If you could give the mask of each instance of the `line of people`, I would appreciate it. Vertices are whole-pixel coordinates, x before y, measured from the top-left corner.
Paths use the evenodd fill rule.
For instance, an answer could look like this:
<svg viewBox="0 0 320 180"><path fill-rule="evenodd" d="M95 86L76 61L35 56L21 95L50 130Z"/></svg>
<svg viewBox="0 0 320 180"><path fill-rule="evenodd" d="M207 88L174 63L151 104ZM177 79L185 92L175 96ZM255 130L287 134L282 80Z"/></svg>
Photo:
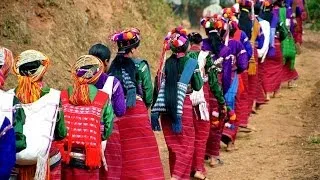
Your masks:
<svg viewBox="0 0 320 180"><path fill-rule="evenodd" d="M189 179L193 177L197 179L206 179L205 161L212 167L224 164L220 157L220 140L227 145L227 151L236 150L235 142L238 131L252 131L248 121L250 115L269 101L271 96L277 97L282 82L289 82L289 87L294 87L298 74L294 67L296 52L295 43L302 44L302 22L304 14L303 4L297 5L297 1L241 0L234 7L224 9L221 15L217 14L211 17L204 17L200 22L205 30L207 38L203 38L200 33L195 32L189 33L182 27L178 27L169 32L164 41L158 72L153 85L149 66L147 61L139 58L140 32L137 28L127 29L113 35L111 39L119 46L116 56L110 63L111 52L104 44L96 44L91 47L87 55L80 56L72 68L73 84L61 91L48 87L43 80L51 61L44 53L34 50L26 50L14 59L11 51L6 48L0 48L0 89L3 89L5 81L11 68L18 79L17 86L9 91L0 90L0 179L42 180L51 179L165 179L157 143L153 131L163 131L169 154L170 175L172 180ZM171 54L167 57L170 49Z"/></svg>

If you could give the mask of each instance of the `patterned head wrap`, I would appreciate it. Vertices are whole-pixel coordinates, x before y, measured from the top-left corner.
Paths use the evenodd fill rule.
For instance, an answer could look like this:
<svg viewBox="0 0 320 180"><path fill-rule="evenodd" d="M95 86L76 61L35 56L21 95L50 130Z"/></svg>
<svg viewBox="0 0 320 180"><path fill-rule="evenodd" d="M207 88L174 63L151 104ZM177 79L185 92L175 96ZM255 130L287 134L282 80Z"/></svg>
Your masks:
<svg viewBox="0 0 320 180"><path fill-rule="evenodd" d="M254 1L252 0L237 0L237 4L238 2L241 8L242 7L250 9L253 7L254 3Z"/></svg>
<svg viewBox="0 0 320 180"><path fill-rule="evenodd" d="M74 78L73 94L70 97L70 102L75 105L87 105L91 103L89 96L89 88L88 84L92 84L96 82L104 71L104 66L102 61L94 56L90 55L84 55L80 57L79 57L76 63L75 64L72 68L72 74Z"/></svg>
<svg viewBox="0 0 320 180"><path fill-rule="evenodd" d="M225 24L224 20L223 20L221 15L215 14L214 13L213 17L207 17L202 19L200 23L201 23L201 24L206 30L210 32L211 31L219 31L223 29L225 25Z"/></svg>
<svg viewBox="0 0 320 180"><path fill-rule="evenodd" d="M49 58L47 56L40 52L35 50L28 50L21 53L18 58L15 62L13 67L15 73L18 77L18 85L16 91L16 95L22 103L31 103L39 99L40 98L41 88L40 82L42 78L46 72L50 62Z"/></svg>
<svg viewBox="0 0 320 180"><path fill-rule="evenodd" d="M231 19L234 15L235 17L236 9L235 11L234 7L230 7L232 8L224 8L222 14L223 17L227 19Z"/></svg>
<svg viewBox="0 0 320 180"><path fill-rule="evenodd" d="M177 55L178 58L185 56L186 54L187 49L189 45L189 41L187 35L187 30L181 26L178 27L169 32L168 33L165 39L167 43L167 48L169 48L173 53Z"/></svg>
<svg viewBox="0 0 320 180"><path fill-rule="evenodd" d="M127 53L127 51L133 48L137 48L139 46L140 42L140 30L136 28L129 28L131 29L127 29L113 35L112 34L111 40L117 43L118 47L118 54L123 54Z"/></svg>
<svg viewBox="0 0 320 180"><path fill-rule="evenodd" d="M4 48L0 48L0 88L1 90L4 85L5 79L6 79L9 73L12 66L14 60L13 57L12 52L8 49Z"/></svg>

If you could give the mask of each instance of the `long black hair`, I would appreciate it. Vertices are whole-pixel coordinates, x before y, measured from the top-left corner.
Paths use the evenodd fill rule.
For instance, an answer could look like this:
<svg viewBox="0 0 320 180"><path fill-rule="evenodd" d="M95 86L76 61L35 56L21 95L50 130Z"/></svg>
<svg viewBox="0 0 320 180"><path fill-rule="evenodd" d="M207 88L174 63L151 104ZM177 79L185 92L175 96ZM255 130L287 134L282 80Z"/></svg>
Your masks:
<svg viewBox="0 0 320 180"><path fill-rule="evenodd" d="M248 12L244 10L241 9L240 12L239 21L238 25L239 23L239 28L243 31L245 32L249 39L251 39L251 36L253 24L252 20L250 18L250 12L251 10Z"/></svg>
<svg viewBox="0 0 320 180"><path fill-rule="evenodd" d="M173 118L176 116L177 112L177 83L179 79L179 70L178 72L179 64L179 60L175 54L173 54L166 60L165 67L165 99L166 109L169 115Z"/></svg>
<svg viewBox="0 0 320 180"><path fill-rule="evenodd" d="M212 50L212 53L215 54L219 54L220 51L223 44L222 41L222 39L218 31L214 30L208 31L208 34L207 34L210 41L211 46Z"/></svg>

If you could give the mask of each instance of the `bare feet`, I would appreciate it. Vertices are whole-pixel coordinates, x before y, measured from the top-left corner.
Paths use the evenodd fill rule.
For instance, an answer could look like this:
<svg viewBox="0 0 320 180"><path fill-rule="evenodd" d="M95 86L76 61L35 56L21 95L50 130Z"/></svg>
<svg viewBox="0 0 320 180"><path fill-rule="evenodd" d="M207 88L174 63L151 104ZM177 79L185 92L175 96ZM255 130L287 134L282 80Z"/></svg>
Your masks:
<svg viewBox="0 0 320 180"><path fill-rule="evenodd" d="M226 150L227 152L231 152L237 150L237 148L236 148L234 143L231 141L230 141L227 146Z"/></svg>
<svg viewBox="0 0 320 180"><path fill-rule="evenodd" d="M297 87L297 83L296 85L295 81L290 81L288 82L288 86L289 90L291 88L296 88Z"/></svg>
<svg viewBox="0 0 320 180"><path fill-rule="evenodd" d="M198 171L194 172L191 172L191 175L189 175L193 178L200 180L209 180L202 172Z"/></svg>
<svg viewBox="0 0 320 180"><path fill-rule="evenodd" d="M221 166L225 163L219 158L213 157L211 157L209 165L211 165L209 166L213 168L216 167Z"/></svg>

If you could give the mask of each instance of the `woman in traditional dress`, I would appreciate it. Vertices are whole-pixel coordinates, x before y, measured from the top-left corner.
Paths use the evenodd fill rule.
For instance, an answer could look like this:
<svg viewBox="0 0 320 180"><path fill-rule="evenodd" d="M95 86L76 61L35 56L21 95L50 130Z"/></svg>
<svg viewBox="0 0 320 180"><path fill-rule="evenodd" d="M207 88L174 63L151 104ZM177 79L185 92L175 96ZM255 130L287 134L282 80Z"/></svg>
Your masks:
<svg viewBox="0 0 320 180"><path fill-rule="evenodd" d="M199 91L202 87L203 83L199 69L198 68L198 61L187 56L187 51L189 46L189 42L185 28L178 27L168 33L168 45L173 53L166 61L163 72L163 78L157 99L152 109L152 121L154 130L160 130L160 126L158 122L159 115L161 115L161 122L165 139L169 152L169 160L171 180L190 179L190 176L197 176L194 174L190 174L192 165L195 142L195 130L193 118L195 114L193 113L191 100L189 96L193 90ZM202 174L196 174L200 176Z"/></svg>
<svg viewBox="0 0 320 180"><path fill-rule="evenodd" d="M6 92L2 91L5 81L10 71L11 67L13 63L13 59L12 52L7 49L2 47L0 50L0 100L1 98L0 105L0 179L9 179L12 170L15 164L16 158L16 144L15 132L13 128L13 121L21 121L20 116L13 116L14 113L13 108L13 104L14 94L4 93ZM16 112L20 111L22 110L18 108ZM14 120L13 117L17 117ZM20 132L17 132L17 136Z"/></svg>
<svg viewBox="0 0 320 180"><path fill-rule="evenodd" d="M296 0L297 5L296 10L296 21L297 23L295 27L294 33L294 37L297 49L297 52L298 54L301 53L301 47L303 40L302 36L303 34L303 21L305 21L308 17L307 12L305 8L305 0Z"/></svg>
<svg viewBox="0 0 320 180"><path fill-rule="evenodd" d="M120 141L120 136L119 132L118 123L119 118L115 118L114 121L112 133L106 142L105 155L108 167L109 168L100 168L100 179L120 179L122 166L121 146ZM125 114L126 108L125 100L123 90L121 84L119 80L113 76L110 76L103 72L99 77L99 78L95 84L96 87L101 90L108 94L111 101L114 113L117 117L121 117ZM89 49L89 54L95 56L104 62L105 69L109 68L110 51L108 47L102 44L95 44Z"/></svg>
<svg viewBox="0 0 320 180"><path fill-rule="evenodd" d="M122 163L121 179L144 179L148 180L157 179L164 179L164 176L157 144L155 137L152 131L149 119L148 110L152 104L153 96L153 90L150 71L147 61L143 60L137 58L138 54L138 49L140 42L140 31L134 27L120 32L113 35L112 40L118 44L118 52L110 67L109 71L110 75L114 76L119 79L124 90L126 101L126 114L120 118L118 123L120 136Z"/></svg>
<svg viewBox="0 0 320 180"><path fill-rule="evenodd" d="M54 179L60 179L60 165L61 155L55 145L52 145L52 139L57 140L63 139L67 133L65 125L63 111L59 110L61 106L60 101L60 91L47 87L42 80L44 75L47 71L50 61L48 57L39 51L33 50L28 50L21 53L14 64L14 71L18 78L18 85L13 91L21 103L19 107L23 108L26 116L25 121L19 122L15 122L15 130L23 131L22 135L16 139L18 145L27 147L16 155L17 161L18 179L27 180L35 178L43 179L47 178ZM51 176L50 177L48 168L50 164Z"/></svg>
<svg viewBox="0 0 320 180"><path fill-rule="evenodd" d="M65 115L65 119L68 130L67 137L60 142L63 144L63 158L62 179L99 179L99 168L106 166L106 161L104 155L101 151L102 147L101 142L107 139L110 135L112 131L112 125L114 116L113 111L108 94L102 91L100 91L93 85L98 79L101 74L104 70L104 66L101 60L91 55L85 55L78 58L78 59L71 71L74 78L74 85L61 92L61 99Z"/></svg>
<svg viewBox="0 0 320 180"><path fill-rule="evenodd" d="M209 136L210 128L210 118L209 105L207 101L209 100L210 96L214 96L217 101L217 105L222 108L225 104L225 101L223 95L222 89L218 81L218 70L214 66L211 56L211 52L201 50L202 46L202 37L199 33L195 33L195 32L188 35L191 46L188 56L194 59L197 59L198 61L200 72L204 82L203 88L199 91L194 91L190 96L193 105L196 113L196 118L193 119L194 123L195 131L195 148L193 157L192 170L193 177L204 179L206 171L205 170L203 157L205 156L206 151L205 147ZM216 163L216 157L212 156L210 160L210 164Z"/></svg>

